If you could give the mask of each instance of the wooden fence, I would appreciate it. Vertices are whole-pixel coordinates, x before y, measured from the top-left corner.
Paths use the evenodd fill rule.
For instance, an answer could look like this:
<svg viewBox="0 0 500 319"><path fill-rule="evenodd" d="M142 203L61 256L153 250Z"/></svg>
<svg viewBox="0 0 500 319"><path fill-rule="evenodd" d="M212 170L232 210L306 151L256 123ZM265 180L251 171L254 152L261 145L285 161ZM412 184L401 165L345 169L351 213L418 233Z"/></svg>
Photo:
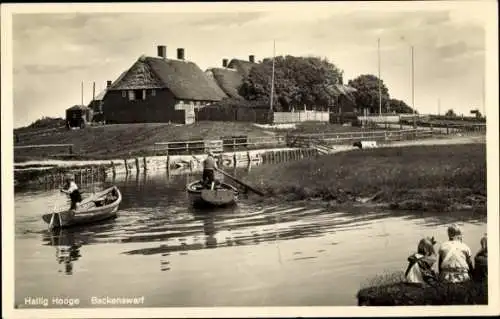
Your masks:
<svg viewBox="0 0 500 319"><path fill-rule="evenodd" d="M312 111L298 111L296 112L274 112L273 117L273 124L292 123L296 123L310 121L330 122L330 112Z"/></svg>
<svg viewBox="0 0 500 319"><path fill-rule="evenodd" d="M183 141L161 142L154 144L154 152L157 154L171 155L204 153L210 150L217 153L225 151L234 151L244 149L250 149L275 147L282 147L286 145L286 136L280 136L248 137L246 136L236 136L232 137L224 137L218 140L203 140Z"/></svg>
<svg viewBox="0 0 500 319"><path fill-rule="evenodd" d="M388 131L377 131L334 133L321 133L299 134L288 135L287 137L288 145L292 147L311 147L311 145L319 144L340 145L351 144L358 141L363 141L372 140L382 142L398 141L428 138L432 137L439 133L432 130L422 130L408 129L410 130Z"/></svg>
<svg viewBox="0 0 500 319"><path fill-rule="evenodd" d="M270 124L273 120L273 112L268 109L264 108L238 107L207 106L196 110L195 115L196 121L218 121L241 122L248 122L264 124Z"/></svg>

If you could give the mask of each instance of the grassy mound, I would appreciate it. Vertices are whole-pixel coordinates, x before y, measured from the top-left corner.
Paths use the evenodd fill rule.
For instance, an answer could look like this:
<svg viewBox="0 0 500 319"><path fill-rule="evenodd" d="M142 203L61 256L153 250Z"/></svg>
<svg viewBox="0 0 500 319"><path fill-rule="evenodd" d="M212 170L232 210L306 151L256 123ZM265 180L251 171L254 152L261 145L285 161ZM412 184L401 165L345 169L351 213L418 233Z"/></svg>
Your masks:
<svg viewBox="0 0 500 319"><path fill-rule="evenodd" d="M247 182L258 186L271 194L288 200L321 199L336 204L355 202L390 203L391 207L397 209L442 210L486 206L486 147L483 143L462 145L414 146L399 148L384 148L340 153L316 158L287 163L279 166L260 167L254 168Z"/></svg>
<svg viewBox="0 0 500 319"><path fill-rule="evenodd" d="M224 136L243 135L251 137L269 136L268 132L249 123L235 122L200 122L189 125L178 125L162 123L121 124L90 127L80 130L71 130L61 129L44 134L22 134L14 146L48 144L74 144L74 152L89 158L98 159L135 155L151 155L154 151L154 143L160 142L179 141L199 139L218 139ZM30 155L28 151L24 157L16 156L16 161L23 159L29 159Z"/></svg>

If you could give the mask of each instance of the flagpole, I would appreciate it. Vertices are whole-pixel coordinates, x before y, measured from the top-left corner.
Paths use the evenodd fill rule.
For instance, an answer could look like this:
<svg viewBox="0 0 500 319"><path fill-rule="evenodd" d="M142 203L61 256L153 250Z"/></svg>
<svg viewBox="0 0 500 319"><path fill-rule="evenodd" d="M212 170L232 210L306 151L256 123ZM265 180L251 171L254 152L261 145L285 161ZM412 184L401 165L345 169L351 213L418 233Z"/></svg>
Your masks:
<svg viewBox="0 0 500 319"><path fill-rule="evenodd" d="M416 111L414 101L414 47L412 44L411 49L411 73L412 91L412 105L414 116L414 126L416 129Z"/></svg>
<svg viewBox="0 0 500 319"><path fill-rule="evenodd" d="M485 73L482 78L482 103L483 117L486 117L485 100L485 93L486 95L485 88Z"/></svg>
<svg viewBox="0 0 500 319"><path fill-rule="evenodd" d="M380 38L378 38L378 77L378 81L379 99L379 116L383 115L382 114L382 105L381 86L381 79L380 60Z"/></svg>
<svg viewBox="0 0 500 319"><path fill-rule="evenodd" d="M272 112L273 108L274 88L274 81L275 63L275 40L273 40L273 52L272 69L272 76L271 91L270 98L271 96L270 105L270 109Z"/></svg>

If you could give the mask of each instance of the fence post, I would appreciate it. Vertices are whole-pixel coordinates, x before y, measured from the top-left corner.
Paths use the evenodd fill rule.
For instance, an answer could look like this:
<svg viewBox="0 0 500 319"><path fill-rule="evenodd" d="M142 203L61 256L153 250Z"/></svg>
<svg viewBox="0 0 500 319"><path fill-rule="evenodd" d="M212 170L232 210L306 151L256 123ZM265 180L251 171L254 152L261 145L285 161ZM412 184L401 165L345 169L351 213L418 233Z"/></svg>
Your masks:
<svg viewBox="0 0 500 319"><path fill-rule="evenodd" d="M147 161L146 157L143 157L143 161L144 171L148 170L147 169Z"/></svg>
<svg viewBox="0 0 500 319"><path fill-rule="evenodd" d="M127 163L127 159L124 159L124 163L127 176L129 172L128 164Z"/></svg>
<svg viewBox="0 0 500 319"><path fill-rule="evenodd" d="M69 154L72 155L73 153L73 145L70 145L69 148Z"/></svg>
<svg viewBox="0 0 500 319"><path fill-rule="evenodd" d="M111 161L112 170L113 178L116 174L116 170L114 162L115 161Z"/></svg>
<svg viewBox="0 0 500 319"><path fill-rule="evenodd" d="M167 155L166 164L167 175L170 176L170 156Z"/></svg>

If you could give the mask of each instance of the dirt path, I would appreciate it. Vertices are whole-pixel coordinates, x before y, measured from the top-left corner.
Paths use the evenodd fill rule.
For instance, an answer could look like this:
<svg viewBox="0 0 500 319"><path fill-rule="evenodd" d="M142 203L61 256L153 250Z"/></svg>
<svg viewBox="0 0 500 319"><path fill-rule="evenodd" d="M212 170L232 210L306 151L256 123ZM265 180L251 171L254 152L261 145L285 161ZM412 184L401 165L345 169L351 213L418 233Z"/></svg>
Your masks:
<svg viewBox="0 0 500 319"><path fill-rule="evenodd" d="M453 136L448 138L437 138L416 140L398 141L385 144L380 144L377 146L378 148L389 147L400 147L422 145L443 145L466 144L475 144L486 143L486 136ZM354 146L348 145L337 145L329 152L332 154L345 151L358 150L359 148Z"/></svg>

